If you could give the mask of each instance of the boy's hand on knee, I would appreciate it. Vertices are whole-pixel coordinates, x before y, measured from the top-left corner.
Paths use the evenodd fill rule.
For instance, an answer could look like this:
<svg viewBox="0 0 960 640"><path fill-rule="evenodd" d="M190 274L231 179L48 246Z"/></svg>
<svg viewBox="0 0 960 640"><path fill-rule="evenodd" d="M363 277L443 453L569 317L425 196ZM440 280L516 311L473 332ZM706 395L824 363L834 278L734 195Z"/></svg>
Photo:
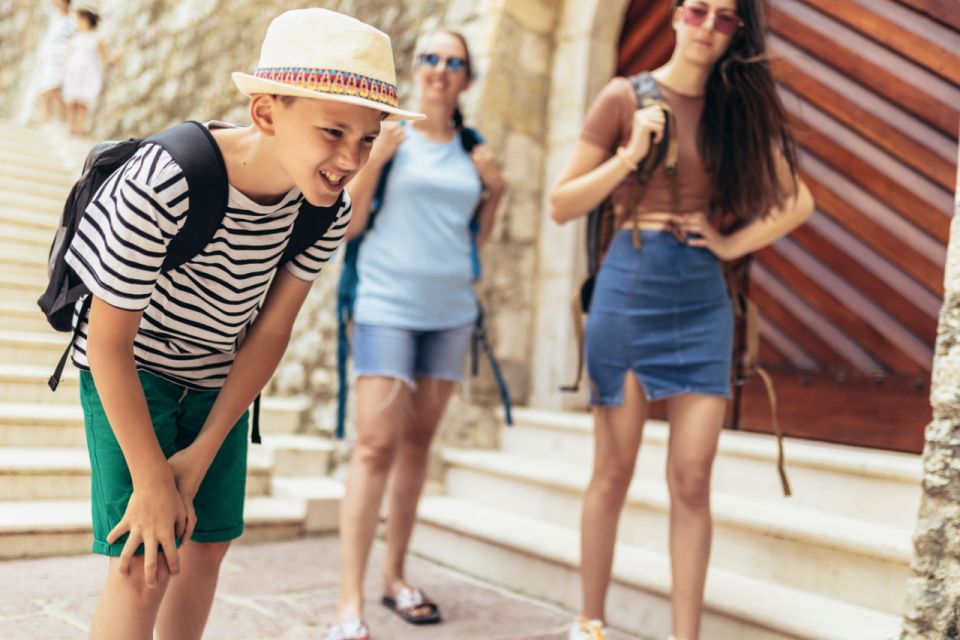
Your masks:
<svg viewBox="0 0 960 640"><path fill-rule="evenodd" d="M168 462L173 472L175 483L187 515L185 530L182 537L185 543L191 537L196 525L196 517L193 503L209 464L195 447L190 446L179 451L169 458Z"/></svg>
<svg viewBox="0 0 960 640"><path fill-rule="evenodd" d="M147 585L152 587L157 585L158 557L158 546L162 549L166 563L172 575L179 573L179 560L175 536L183 536L187 526L187 513L171 474L167 478L135 485L123 517L107 537L107 544L113 544L126 533L130 533L120 555L119 571L124 575L130 575L130 563L141 543L144 547L144 578Z"/></svg>

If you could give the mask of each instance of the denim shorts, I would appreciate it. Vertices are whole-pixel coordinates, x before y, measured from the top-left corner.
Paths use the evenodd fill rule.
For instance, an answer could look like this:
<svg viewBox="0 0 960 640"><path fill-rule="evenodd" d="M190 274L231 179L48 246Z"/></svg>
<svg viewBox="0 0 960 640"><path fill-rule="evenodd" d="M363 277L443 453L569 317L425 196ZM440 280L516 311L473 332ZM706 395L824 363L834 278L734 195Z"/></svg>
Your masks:
<svg viewBox="0 0 960 640"><path fill-rule="evenodd" d="M593 384L594 402L601 405L622 405L626 371L633 371L643 385L646 398L651 401L687 393L729 397L734 318L720 261L708 250L681 243L670 232L642 231L642 248L634 249L630 231L620 231L614 236L597 278L585 334L587 374Z"/></svg>
<svg viewBox="0 0 960 640"><path fill-rule="evenodd" d="M379 376L397 378L415 389L417 376L454 381L463 380L467 354L469 349L473 330L473 323L454 328L437 330L418 330L357 323L353 331L353 347L354 375L359 376Z"/></svg>

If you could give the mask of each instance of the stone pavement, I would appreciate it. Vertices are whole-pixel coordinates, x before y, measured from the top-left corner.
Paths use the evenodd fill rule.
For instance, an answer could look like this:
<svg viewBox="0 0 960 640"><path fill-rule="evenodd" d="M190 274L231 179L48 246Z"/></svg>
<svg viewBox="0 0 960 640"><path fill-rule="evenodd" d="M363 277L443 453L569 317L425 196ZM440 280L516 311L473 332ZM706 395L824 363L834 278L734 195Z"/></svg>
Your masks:
<svg viewBox="0 0 960 640"><path fill-rule="evenodd" d="M324 537L283 542L237 545L228 554L204 640L322 640L338 589L338 544L336 538ZM418 558L409 558L408 577L439 601L446 621L440 625L416 628L405 623L378 604L381 591L379 575L383 552L379 544L373 551L367 584L368 622L376 640L563 640L571 616L563 611L487 586ZM102 557L85 556L9 561L0 564L0 638L7 640L66 640L84 638L105 575L106 563ZM613 633L609 640L630 640L628 635Z"/></svg>

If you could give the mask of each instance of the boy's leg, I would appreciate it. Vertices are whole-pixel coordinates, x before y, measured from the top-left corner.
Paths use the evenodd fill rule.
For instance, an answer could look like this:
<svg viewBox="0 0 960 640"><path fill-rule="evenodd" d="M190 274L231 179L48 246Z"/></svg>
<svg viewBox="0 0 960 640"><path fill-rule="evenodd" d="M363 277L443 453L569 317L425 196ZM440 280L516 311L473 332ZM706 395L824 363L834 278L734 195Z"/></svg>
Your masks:
<svg viewBox="0 0 960 640"><path fill-rule="evenodd" d="M152 640L155 619L169 581L169 572L161 553L157 571L157 586L149 587L145 584L143 564L144 556L135 556L130 563L130 575L120 574L118 557L111 557L106 584L97 605L91 625L89 640L109 640L120 638L135 640Z"/></svg>
<svg viewBox="0 0 960 640"><path fill-rule="evenodd" d="M220 565L231 543L227 542L205 543L190 542L180 549L181 572L171 581L159 611L157 619L157 640L192 640L201 638L211 609L219 575Z"/></svg>
<svg viewBox="0 0 960 640"><path fill-rule="evenodd" d="M194 500L197 522L191 541L186 542L180 549L181 572L171 580L157 618L157 640L189 640L201 638L214 599L221 563L232 541L241 535L244 527L243 518L247 464L248 415L244 414L226 437L205 476ZM219 391L202 391L190 390L183 397L177 422L176 449L182 450L191 444L202 427Z"/></svg>
<svg viewBox="0 0 960 640"><path fill-rule="evenodd" d="M133 488L128 467L104 411L90 372L82 371L80 375L80 398L84 414L86 435L91 464L92 513L94 537L93 552L110 556L108 576L91 624L91 638L97 640L118 638L151 639L156 614L165 590L169 573L161 552L158 559L158 583L156 587L146 587L142 555L136 555L131 563L129 576L119 573L119 556L126 540L126 535L112 545L106 542L107 535L122 519ZM139 374L158 440L165 455L171 455L175 450L177 386L145 374Z"/></svg>

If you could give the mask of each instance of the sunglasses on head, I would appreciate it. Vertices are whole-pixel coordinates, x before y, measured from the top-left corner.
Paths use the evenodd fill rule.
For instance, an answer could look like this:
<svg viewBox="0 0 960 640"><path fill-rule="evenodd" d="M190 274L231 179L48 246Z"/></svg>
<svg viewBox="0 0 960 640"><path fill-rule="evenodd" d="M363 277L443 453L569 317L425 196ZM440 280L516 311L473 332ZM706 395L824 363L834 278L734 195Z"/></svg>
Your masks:
<svg viewBox="0 0 960 640"><path fill-rule="evenodd" d="M745 24L742 18L732 13L726 13L714 12L714 18L713 24L716 31L727 36L734 36ZM685 24L696 27L699 27L703 25L712 11L708 8L702 5L682 5L682 17Z"/></svg>
<svg viewBox="0 0 960 640"><path fill-rule="evenodd" d="M428 54L419 54L418 59L421 64L431 68L436 68L442 60L445 69L455 73L460 72L466 69L466 60L461 57L453 57L445 58L437 54Z"/></svg>

